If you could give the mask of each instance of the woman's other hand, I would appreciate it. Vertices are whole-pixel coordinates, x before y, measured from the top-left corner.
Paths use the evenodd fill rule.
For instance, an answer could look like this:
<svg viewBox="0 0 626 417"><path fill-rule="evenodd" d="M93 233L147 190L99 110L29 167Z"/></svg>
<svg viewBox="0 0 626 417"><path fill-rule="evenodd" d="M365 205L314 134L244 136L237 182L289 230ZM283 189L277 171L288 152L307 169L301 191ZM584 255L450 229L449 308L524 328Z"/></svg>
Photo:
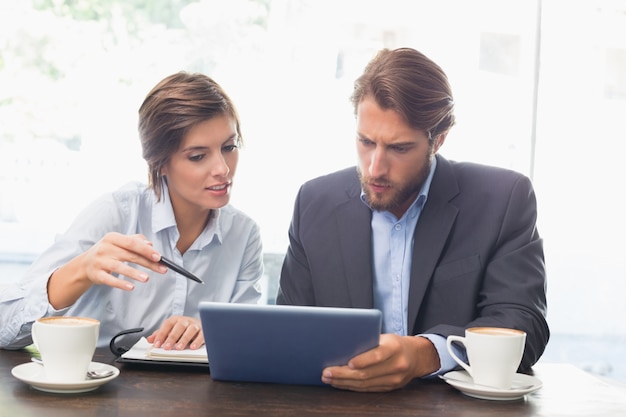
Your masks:
<svg viewBox="0 0 626 417"><path fill-rule="evenodd" d="M198 349L204 345L204 339L200 320L191 317L181 316L172 316L163 322L160 328L147 338L147 341L157 348L182 350L187 348L194 349Z"/></svg>

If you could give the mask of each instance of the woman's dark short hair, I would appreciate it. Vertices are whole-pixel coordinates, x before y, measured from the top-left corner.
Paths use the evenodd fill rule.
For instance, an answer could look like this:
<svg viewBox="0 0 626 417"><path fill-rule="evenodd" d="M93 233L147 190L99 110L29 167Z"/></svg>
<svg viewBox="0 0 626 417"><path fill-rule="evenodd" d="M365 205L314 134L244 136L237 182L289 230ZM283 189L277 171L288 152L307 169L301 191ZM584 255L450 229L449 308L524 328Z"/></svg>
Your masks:
<svg viewBox="0 0 626 417"><path fill-rule="evenodd" d="M446 75L438 65L423 54L411 48L400 48L395 50L383 49L369 62L361 76L356 80L351 100L356 114L359 103L366 97L373 97L380 107L398 112L412 128L424 131L431 141L439 135L448 131L454 124L454 102L450 86Z"/></svg>
<svg viewBox="0 0 626 417"><path fill-rule="evenodd" d="M224 115L231 117L235 123L239 144L242 140L239 117L234 104L218 83L204 74L180 72L169 76L158 83L147 95L139 110L139 120L138 127L143 156L148 164L149 174L149 185L154 191L159 201L162 193L161 169L168 162L170 157L178 150L185 135L193 126L212 118Z"/></svg>

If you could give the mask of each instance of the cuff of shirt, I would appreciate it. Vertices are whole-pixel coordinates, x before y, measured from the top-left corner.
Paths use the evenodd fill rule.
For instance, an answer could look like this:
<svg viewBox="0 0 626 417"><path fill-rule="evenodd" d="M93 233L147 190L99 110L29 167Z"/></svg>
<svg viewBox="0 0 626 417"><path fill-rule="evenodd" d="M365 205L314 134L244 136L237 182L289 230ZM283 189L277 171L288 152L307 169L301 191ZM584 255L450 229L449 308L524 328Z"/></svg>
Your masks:
<svg viewBox="0 0 626 417"><path fill-rule="evenodd" d="M431 341L438 353L440 361L440 369L429 375L423 376L425 378L442 375L458 367L457 363L448 352L446 342L446 338L440 335L434 334L422 334L417 336L423 337ZM452 344L451 346L455 354L461 359L467 362L466 353L464 349Z"/></svg>

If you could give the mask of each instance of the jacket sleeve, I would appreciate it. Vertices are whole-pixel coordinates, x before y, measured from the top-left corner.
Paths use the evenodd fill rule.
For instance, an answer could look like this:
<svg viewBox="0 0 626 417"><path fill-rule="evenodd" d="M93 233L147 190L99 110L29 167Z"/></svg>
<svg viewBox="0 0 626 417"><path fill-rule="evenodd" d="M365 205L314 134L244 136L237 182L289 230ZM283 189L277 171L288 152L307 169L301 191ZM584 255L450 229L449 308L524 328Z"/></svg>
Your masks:
<svg viewBox="0 0 626 417"><path fill-rule="evenodd" d="M484 248L480 249L480 267L475 272L479 275L474 279L463 280L456 285L471 283L476 285L476 299L467 295L475 292L473 288L448 288L444 299L454 308L465 305L467 311L474 309L474 318L462 325L440 324L431 327L424 332L440 334L445 337L451 334L463 334L465 328L484 326L519 328L527 333L526 346L520 369L526 370L536 363L542 354L549 339L549 330L546 318L547 311L546 290L546 271L543 250L543 242L538 233L536 226L537 213L535 195L529 179L520 175L510 189L504 208L490 224L496 228L492 234L493 242L482 242Z"/></svg>
<svg viewBox="0 0 626 417"><path fill-rule="evenodd" d="M276 302L278 304L307 305L315 305L315 300L313 294L311 271L309 269L306 255L300 235L301 201L303 192L301 187L295 200L293 216L289 229L289 246L282 267L279 287Z"/></svg>

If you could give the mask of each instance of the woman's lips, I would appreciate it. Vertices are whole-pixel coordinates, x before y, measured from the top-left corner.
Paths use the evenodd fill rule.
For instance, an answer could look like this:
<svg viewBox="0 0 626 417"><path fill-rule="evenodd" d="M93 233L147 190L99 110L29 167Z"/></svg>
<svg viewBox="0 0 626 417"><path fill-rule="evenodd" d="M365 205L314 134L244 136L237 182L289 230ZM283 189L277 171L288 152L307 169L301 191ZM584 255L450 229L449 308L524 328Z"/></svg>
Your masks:
<svg viewBox="0 0 626 417"><path fill-rule="evenodd" d="M220 196L228 194L230 186L231 186L231 182L227 182L229 183L225 183L216 185L214 185L204 188L208 191L212 193L217 196Z"/></svg>
<svg viewBox="0 0 626 417"><path fill-rule="evenodd" d="M223 190L227 188L230 184L231 183L226 183L224 184L223 184L207 187L208 190L217 191Z"/></svg>

